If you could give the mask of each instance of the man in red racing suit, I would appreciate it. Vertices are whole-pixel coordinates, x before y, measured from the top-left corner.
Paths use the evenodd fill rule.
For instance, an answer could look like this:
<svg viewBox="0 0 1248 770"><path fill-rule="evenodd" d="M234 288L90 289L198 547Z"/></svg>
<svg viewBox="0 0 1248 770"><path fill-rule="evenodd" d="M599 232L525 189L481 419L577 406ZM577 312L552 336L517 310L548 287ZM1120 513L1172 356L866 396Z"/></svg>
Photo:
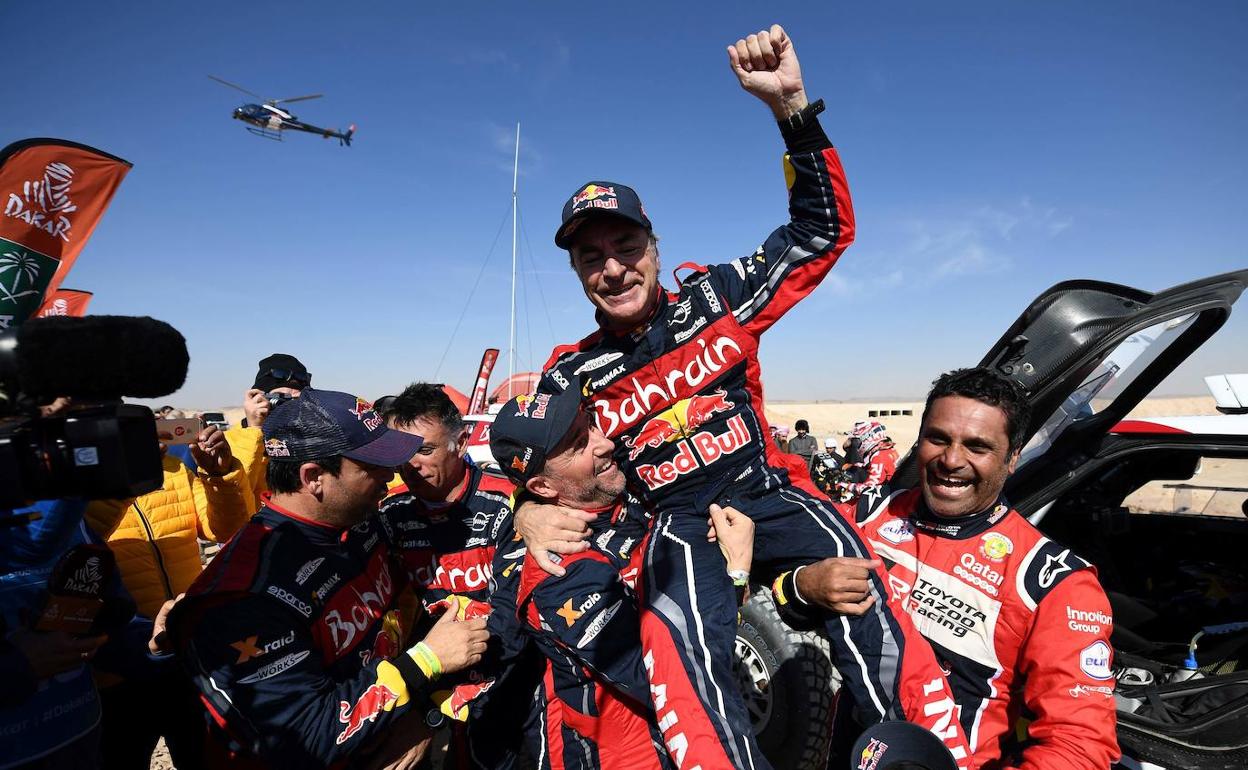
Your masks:
<svg viewBox="0 0 1248 770"><path fill-rule="evenodd" d="M1108 768L1117 757L1110 637L1113 613L1093 567L1067 548L1045 537L999 495L1017 448L1005 414L1014 412L1012 422L1026 424L1025 402L1011 384L982 369L953 372L938 380L929 399L919 440L920 487L885 495L879 490L868 490L856 507L862 531L888 569L888 583L946 668L976 765L981 768L1067 768L1089 770ZM781 616L801 628L807 600L817 593L816 565L780 579L777 598ZM850 743L857 732L838 703L837 729ZM1028 718L1026 742L1018 743L1013 730L1020 717Z"/></svg>
<svg viewBox="0 0 1248 770"><path fill-rule="evenodd" d="M657 715L669 750L683 768L766 768L732 672L737 617L733 586L718 548L705 541L707 514L712 502L746 511L755 523L755 561L765 579L783 570L832 556L871 558L855 527L820 498L795 487L770 437L764 411L757 353L760 335L820 282L853 238L853 215L841 163L817 119L823 102L807 103L793 46L779 25L730 46L730 61L743 87L772 107L788 150L784 158L791 222L775 230L754 253L720 266L684 265L693 271L675 293L664 292L657 282L657 242L635 192L619 183L592 182L581 187L565 205L556 244L568 249L586 294L597 307L601 330L575 345L555 349L538 391L577 388L593 409L599 429L617 442L615 457L634 490L658 515L647 547L641 584L642 636ZM938 733L956 756L967 757L966 739L953 716L953 701L931 651L904 614L880 600L862 618L827 616L824 628L845 681L873 722L885 718L910 719ZM533 549L543 545L518 518L517 527ZM882 569L872 576L876 596L886 597Z"/></svg>
<svg viewBox="0 0 1248 770"><path fill-rule="evenodd" d="M414 382L387 403L382 415L391 428L422 437L424 444L398 471L403 481L382 504L378 517L426 608L436 611L454 595L472 601L468 609L473 614L488 613L497 600L509 607L514 601L515 581L493 582L491 572L497 544L512 540L510 499L515 486L503 476L481 470L463 452L468 433L461 414L439 385ZM490 646L480 663L454 680L459 683L443 709L453 713L450 763L456 767L496 770L515 767L519 759L523 727L535 736L537 714L531 704L541 676L541 661L526 637L504 620L507 612L489 614Z"/></svg>
<svg viewBox="0 0 1248 770"><path fill-rule="evenodd" d="M167 624L174 646L192 676L222 740L232 753L227 766L250 766L249 760L286 768L363 766L419 756L435 680L477 662L486 646L485 620L440 620L422 638L413 632L414 600L376 513L394 469L421 447L420 438L387 429L369 403L348 394L304 388L300 396L276 407L263 424L270 499L211 563L172 610Z"/></svg>

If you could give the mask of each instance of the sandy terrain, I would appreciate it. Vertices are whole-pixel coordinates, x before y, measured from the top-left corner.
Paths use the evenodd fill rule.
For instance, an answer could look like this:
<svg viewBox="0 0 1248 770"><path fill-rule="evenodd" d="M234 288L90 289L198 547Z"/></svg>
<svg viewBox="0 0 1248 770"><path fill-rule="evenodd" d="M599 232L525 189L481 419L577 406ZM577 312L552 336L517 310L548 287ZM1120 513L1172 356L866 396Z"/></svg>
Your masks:
<svg viewBox="0 0 1248 770"><path fill-rule="evenodd" d="M916 441L923 402L865 402L771 402L766 410L766 415L772 426L792 426L797 419L805 419L811 424L811 432L822 441L824 437L834 436L839 444L855 421L869 419L869 410L911 410L911 416L891 416L877 418L887 426L890 434L899 448L907 448ZM1175 415L1217 415L1213 398L1207 396L1145 399L1132 413L1131 417L1145 417Z"/></svg>

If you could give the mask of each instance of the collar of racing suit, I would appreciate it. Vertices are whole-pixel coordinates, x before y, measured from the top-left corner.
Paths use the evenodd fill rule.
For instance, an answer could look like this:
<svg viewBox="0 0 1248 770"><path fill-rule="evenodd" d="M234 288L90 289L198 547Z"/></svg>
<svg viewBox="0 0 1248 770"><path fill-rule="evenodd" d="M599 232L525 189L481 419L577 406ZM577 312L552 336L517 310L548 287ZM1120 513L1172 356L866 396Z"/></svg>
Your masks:
<svg viewBox="0 0 1248 770"><path fill-rule="evenodd" d="M999 496L996 502L988 508L979 512L956 517L945 517L939 516L930 511L920 495L912 519L915 528L939 537L954 539L965 539L977 536L985 532L1000 521L1010 510L1009 504L1003 496Z"/></svg>
<svg viewBox="0 0 1248 770"><path fill-rule="evenodd" d="M604 336L620 338L627 336L635 340L641 337L663 310L666 305L667 294L660 283L656 281L655 292L658 298L654 311L647 319L631 329L623 331L616 331L608 329L605 325L603 316L600 310L595 312L595 319L601 331Z"/></svg>

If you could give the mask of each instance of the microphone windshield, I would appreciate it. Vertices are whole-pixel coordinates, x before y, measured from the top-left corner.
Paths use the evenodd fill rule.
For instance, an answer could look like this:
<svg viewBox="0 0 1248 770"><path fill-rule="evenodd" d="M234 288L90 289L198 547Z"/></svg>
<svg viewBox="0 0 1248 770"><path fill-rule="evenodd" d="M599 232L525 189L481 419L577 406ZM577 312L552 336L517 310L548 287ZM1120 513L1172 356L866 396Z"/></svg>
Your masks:
<svg viewBox="0 0 1248 770"><path fill-rule="evenodd" d="M85 400L103 400L123 397L156 398L177 391L185 381L189 360L184 337L169 324L148 317L98 316L74 317L54 316L30 320L16 329L16 373L19 390L29 396L43 398L70 396Z"/></svg>

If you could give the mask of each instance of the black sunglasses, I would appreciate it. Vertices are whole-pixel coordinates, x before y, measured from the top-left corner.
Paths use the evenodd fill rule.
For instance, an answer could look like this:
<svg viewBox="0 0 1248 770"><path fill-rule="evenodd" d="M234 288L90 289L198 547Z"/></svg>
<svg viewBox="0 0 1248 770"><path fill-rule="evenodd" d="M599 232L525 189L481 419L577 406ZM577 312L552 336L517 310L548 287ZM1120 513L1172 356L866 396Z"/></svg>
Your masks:
<svg viewBox="0 0 1248 770"><path fill-rule="evenodd" d="M268 370L263 374L266 376L271 376L279 381L285 381L301 383L305 385L310 383L311 373L304 371L297 371L289 369L273 368Z"/></svg>

